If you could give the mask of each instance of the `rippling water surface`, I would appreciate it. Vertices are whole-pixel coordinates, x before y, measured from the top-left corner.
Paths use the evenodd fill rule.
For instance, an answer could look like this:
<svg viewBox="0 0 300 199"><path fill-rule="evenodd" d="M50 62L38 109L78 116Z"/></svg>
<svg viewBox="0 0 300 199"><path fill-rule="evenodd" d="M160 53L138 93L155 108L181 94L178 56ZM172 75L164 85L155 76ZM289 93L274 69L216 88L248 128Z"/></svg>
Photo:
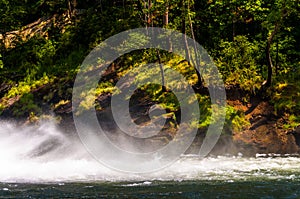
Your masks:
<svg viewBox="0 0 300 199"><path fill-rule="evenodd" d="M0 125L0 198L40 198L44 197L55 198L300 198L300 158L287 155L286 157L266 157L262 154L254 158L246 158L241 155L234 157L220 156L201 159L193 155L182 156L178 161L171 166L157 172L144 174L130 174L115 171L103 166L92 158L84 149L78 139L62 134L53 124L47 123L37 127L17 127L7 122Z"/></svg>

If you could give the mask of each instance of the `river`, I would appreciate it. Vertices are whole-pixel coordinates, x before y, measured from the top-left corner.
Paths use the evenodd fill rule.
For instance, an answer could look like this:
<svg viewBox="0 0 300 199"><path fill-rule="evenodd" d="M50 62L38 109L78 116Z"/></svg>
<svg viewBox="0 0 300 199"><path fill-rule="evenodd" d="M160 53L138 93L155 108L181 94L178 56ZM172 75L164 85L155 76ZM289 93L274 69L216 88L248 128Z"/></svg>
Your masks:
<svg viewBox="0 0 300 199"><path fill-rule="evenodd" d="M245 157L241 154L237 156L211 156L201 159L194 155L182 155L178 161L168 167L158 171L144 174L132 174L115 171L104 166L92 158L86 151L79 141L72 136L61 133L53 123L45 123L39 126L23 126L19 127L9 122L2 122L0 126L0 198L124 198L300 198L300 158L289 155L281 156L261 154L251 158Z"/></svg>

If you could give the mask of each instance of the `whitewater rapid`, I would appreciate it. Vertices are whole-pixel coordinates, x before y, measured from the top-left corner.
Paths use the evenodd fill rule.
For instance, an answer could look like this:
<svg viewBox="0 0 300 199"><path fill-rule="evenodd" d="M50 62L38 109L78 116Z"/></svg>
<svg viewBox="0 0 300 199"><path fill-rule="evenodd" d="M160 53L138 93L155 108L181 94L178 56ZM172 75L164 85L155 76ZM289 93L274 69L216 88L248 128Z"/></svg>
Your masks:
<svg viewBox="0 0 300 199"><path fill-rule="evenodd" d="M21 183L28 182L32 183L55 182L110 181L108 182L129 181L135 181L172 180L178 181L187 180L221 180L230 181L255 178L282 179L300 179L300 158L291 156L274 158L270 157L259 157L265 155L261 155L251 158L244 158L241 153L239 156L226 156L208 157L204 159L200 159L195 155L184 155L176 162L169 167L156 172L143 174L132 174L119 172L106 167L91 157L82 144L76 135L70 135L62 133L53 122L45 122L39 125L33 126L18 126L9 122L0 122L0 182L14 182Z"/></svg>

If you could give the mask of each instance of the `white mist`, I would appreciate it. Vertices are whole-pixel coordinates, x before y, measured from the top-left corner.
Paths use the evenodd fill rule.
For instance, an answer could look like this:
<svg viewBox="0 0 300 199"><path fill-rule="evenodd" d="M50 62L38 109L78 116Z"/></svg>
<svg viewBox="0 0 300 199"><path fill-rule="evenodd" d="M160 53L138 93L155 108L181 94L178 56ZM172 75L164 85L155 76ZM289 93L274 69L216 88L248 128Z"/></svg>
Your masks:
<svg viewBox="0 0 300 199"><path fill-rule="evenodd" d="M143 181L147 182L155 180L174 180L178 181L187 180L224 180L231 181L237 179L243 179L264 177L273 178L299 178L300 164L300 158L293 157L261 158L227 157L223 156L200 159L196 156L190 155L182 156L179 161L170 166L158 172L143 174L131 174L115 171L110 169L93 159L83 146L76 136L66 135L57 129L54 123L48 122L43 123L38 126L18 126L9 122L0 122L0 182L29 182L33 183L38 182L66 182L89 181Z"/></svg>

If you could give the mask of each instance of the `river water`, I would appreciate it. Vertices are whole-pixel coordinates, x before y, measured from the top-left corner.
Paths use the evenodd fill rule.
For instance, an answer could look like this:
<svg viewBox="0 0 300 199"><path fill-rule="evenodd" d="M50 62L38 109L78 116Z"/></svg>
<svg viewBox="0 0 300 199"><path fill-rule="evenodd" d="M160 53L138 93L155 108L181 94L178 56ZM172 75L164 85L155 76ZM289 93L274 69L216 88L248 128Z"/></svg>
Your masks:
<svg viewBox="0 0 300 199"><path fill-rule="evenodd" d="M277 157L275 154L270 157L264 153L252 158L246 158L241 154L237 156L211 156L201 160L196 155L185 155L172 165L160 171L143 174L129 174L112 170L102 165L90 156L78 140L62 133L52 123L45 123L39 126L31 127L24 126L18 127L8 122L1 122L0 127L0 198L123 198L300 198L300 158L289 155Z"/></svg>

